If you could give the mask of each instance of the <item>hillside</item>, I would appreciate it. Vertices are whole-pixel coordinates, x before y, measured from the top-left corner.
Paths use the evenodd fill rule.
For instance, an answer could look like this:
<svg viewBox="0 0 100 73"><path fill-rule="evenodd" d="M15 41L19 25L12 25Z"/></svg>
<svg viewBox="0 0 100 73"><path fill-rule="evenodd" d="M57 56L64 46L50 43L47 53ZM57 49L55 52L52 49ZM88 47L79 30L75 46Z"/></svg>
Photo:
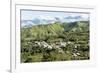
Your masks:
<svg viewBox="0 0 100 73"><path fill-rule="evenodd" d="M31 26L30 28L30 25L26 27L22 27L22 36L25 35L23 36L27 38L27 35L31 35L29 36L35 38L36 37L40 37L45 36L43 37L47 36L54 35L60 36L58 35L62 33L63 34L65 32L88 32L89 30L89 22L87 21L77 21L79 22L67 23L58 23L58 22L51 24L43 25L42 24L40 25ZM27 33L29 34L26 34Z"/></svg>
<svg viewBox="0 0 100 73"><path fill-rule="evenodd" d="M26 26L21 28L21 62L27 63L28 62L37 62L54 61L59 61L76 60L86 60L90 59L89 52L89 21L76 21L78 22L74 22L66 23L57 22L50 24L40 25Z"/></svg>

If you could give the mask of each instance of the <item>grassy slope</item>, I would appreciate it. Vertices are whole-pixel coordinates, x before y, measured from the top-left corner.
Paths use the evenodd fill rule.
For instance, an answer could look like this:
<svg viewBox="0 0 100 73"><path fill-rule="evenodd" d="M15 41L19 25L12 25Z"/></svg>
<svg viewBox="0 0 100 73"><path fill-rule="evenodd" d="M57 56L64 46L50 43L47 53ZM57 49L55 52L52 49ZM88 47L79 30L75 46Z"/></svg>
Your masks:
<svg viewBox="0 0 100 73"><path fill-rule="evenodd" d="M72 49L75 44L81 44L81 46L77 48L81 54L80 56L75 58L76 59L87 59L89 56L88 46L89 40L88 42L89 38L89 22L87 21L79 21L81 22L67 23L57 23L45 25L40 25L29 27L26 28L26 27L21 28L21 45L22 43L21 49L25 48L23 49L27 50L25 49L30 50L28 49L32 48L32 43L31 41L37 40L40 40L45 41L46 39L47 38L48 38L47 41L54 43L55 40L64 40L66 42L70 41L74 43L73 45L67 45L66 49L65 47L64 49L70 52L69 54L59 54L58 52L58 54L51 52L51 56L50 54L46 60L43 60L42 61L43 57L43 53L39 53L32 55L30 55L29 51L28 53L26 52L22 52L22 62L25 62L25 60L28 62L36 62L47 61L47 60L50 61L54 61L69 60L74 60L74 59L71 53L72 53ZM29 40L30 42L28 45L28 42ZM23 57L24 56L26 57Z"/></svg>

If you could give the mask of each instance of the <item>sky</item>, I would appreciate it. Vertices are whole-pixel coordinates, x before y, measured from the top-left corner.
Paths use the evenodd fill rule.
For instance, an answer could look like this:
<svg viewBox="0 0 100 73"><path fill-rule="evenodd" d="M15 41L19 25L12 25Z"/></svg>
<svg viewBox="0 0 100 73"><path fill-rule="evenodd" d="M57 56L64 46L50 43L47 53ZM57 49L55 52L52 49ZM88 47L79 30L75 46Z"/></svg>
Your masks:
<svg viewBox="0 0 100 73"><path fill-rule="evenodd" d="M21 21L26 20L32 20L37 19L42 20L40 19L45 20L49 20L54 21L56 16L57 18L61 19L60 20L64 22L65 21L66 21L70 22L71 20L71 22L79 20L89 20L89 14L85 13L79 13L75 12L77 13L65 12L61 12L47 11L41 11L27 10L21 10ZM63 18L68 18L66 20ZM41 23L43 23L42 21ZM31 21L31 23L32 23L32 22ZM25 25L25 24L24 23L24 25Z"/></svg>

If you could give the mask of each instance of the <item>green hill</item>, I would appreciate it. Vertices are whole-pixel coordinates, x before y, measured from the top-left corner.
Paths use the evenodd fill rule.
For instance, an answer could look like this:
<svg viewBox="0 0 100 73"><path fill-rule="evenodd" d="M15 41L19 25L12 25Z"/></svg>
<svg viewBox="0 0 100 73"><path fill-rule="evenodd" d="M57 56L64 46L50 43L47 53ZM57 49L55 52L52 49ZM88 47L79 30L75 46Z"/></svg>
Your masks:
<svg viewBox="0 0 100 73"><path fill-rule="evenodd" d="M27 63L28 62L37 62L54 61L58 61L75 60L86 60L90 59L89 52L90 52L89 49L89 21L76 21L78 22L68 23L62 23L58 22L50 24L46 24L36 25L30 27L30 26L21 27L21 62Z"/></svg>
<svg viewBox="0 0 100 73"><path fill-rule="evenodd" d="M67 23L58 23L58 22L51 24L44 25L40 25L29 27L25 28L27 27L24 28L23 26L21 30L22 37L27 38L42 39L46 38L44 37L53 36L59 36L59 34L63 34L65 32L88 32L89 30L89 22L87 21L77 21L79 22Z"/></svg>

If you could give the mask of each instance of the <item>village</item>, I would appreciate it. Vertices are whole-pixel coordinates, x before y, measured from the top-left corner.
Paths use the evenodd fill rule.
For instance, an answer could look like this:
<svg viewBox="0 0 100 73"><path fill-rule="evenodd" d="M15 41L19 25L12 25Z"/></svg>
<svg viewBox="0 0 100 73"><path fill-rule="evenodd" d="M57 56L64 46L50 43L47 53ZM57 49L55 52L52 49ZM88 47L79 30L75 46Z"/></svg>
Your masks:
<svg viewBox="0 0 100 73"><path fill-rule="evenodd" d="M66 53L70 53L70 52L66 50L65 52L62 48L66 48L68 44L70 45L74 45L73 51L72 55L75 57L79 56L80 54L77 49L78 46L81 46L79 44L75 45L74 44L74 43L69 41L66 43L67 42L62 42L62 41L50 44L46 43L48 42L43 41L39 42L40 41L35 41L33 45L33 46L37 47L35 46L39 47L43 47L45 50L45 48L49 50L50 51L54 50L52 49L57 49L59 51L57 52L62 54Z"/></svg>

